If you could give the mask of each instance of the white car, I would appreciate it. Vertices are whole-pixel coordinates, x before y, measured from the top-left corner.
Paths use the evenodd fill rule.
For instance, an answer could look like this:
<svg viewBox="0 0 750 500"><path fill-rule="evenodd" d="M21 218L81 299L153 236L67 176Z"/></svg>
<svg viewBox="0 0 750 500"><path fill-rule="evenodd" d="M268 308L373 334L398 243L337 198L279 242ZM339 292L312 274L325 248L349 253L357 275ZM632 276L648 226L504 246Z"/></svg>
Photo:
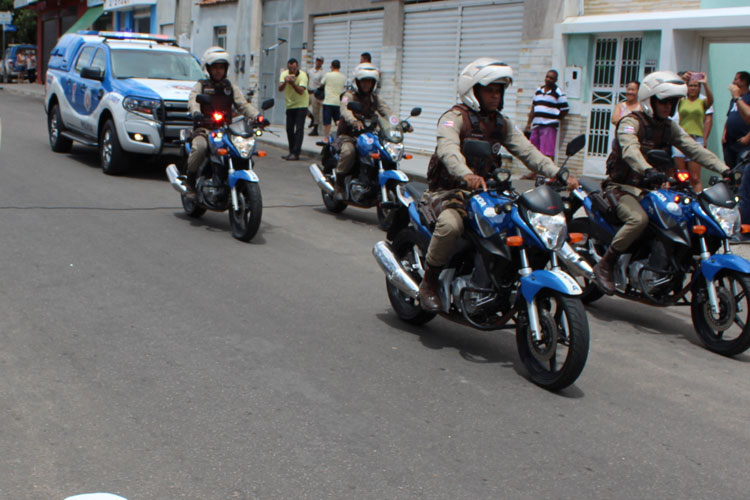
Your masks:
<svg viewBox="0 0 750 500"><path fill-rule="evenodd" d="M136 155L179 154L180 130L193 128L187 105L189 95L196 81L205 78L198 62L188 51L174 45L174 40L160 35L153 35L111 32L89 32L63 35L51 53L45 83L45 110L47 114L49 140L52 151L65 152L70 151L73 141L98 148L102 168L105 174L122 174Z"/></svg>

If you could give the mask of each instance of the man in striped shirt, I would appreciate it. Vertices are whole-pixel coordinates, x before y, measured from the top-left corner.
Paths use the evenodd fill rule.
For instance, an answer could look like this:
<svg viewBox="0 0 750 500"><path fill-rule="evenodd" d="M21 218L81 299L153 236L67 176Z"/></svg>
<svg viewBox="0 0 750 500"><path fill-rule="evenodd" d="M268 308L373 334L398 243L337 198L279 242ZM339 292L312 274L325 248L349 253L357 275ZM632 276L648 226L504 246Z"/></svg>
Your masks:
<svg viewBox="0 0 750 500"><path fill-rule="evenodd" d="M525 130L531 132L530 141L543 154L554 160L557 135L557 131L562 120L567 114L569 109L566 96L556 84L558 77L558 72L551 68L546 74L544 86L536 90Z"/></svg>

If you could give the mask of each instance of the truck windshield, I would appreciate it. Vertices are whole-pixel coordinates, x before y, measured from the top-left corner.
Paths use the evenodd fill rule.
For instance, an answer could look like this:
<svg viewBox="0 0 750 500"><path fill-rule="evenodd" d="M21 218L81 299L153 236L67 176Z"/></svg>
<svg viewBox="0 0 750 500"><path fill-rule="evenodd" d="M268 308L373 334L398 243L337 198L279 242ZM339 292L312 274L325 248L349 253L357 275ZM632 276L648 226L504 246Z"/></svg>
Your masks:
<svg viewBox="0 0 750 500"><path fill-rule="evenodd" d="M203 78L203 74L197 61L189 53L171 52L156 50L152 51L142 50L129 50L121 49L111 51L112 72L115 77L120 79L129 78L167 79L175 80L196 81Z"/></svg>

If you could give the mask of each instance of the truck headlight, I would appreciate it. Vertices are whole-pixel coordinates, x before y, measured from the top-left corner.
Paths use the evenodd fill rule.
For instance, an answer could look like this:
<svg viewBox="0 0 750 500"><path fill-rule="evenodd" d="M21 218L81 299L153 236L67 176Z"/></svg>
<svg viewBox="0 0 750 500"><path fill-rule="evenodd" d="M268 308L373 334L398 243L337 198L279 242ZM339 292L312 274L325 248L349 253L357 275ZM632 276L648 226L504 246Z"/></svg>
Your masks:
<svg viewBox="0 0 750 500"><path fill-rule="evenodd" d="M565 241L566 227L566 220L563 214L559 213L555 215L550 215L534 212L528 212L528 218L531 227L546 247L550 250L555 250L562 246Z"/></svg>
<svg viewBox="0 0 750 500"><path fill-rule="evenodd" d="M255 137L249 137L247 138L235 135L231 139L232 144L236 148L242 159L246 159L250 157L253 151L255 144Z"/></svg>
<svg viewBox="0 0 750 500"><path fill-rule="evenodd" d="M129 96L124 99L122 103L124 108L128 111L141 115L147 118L152 119L156 117L156 112L161 105L161 101L145 98Z"/></svg>
<svg viewBox="0 0 750 500"><path fill-rule="evenodd" d="M723 207L713 204L709 204L708 207L714 219L728 237L733 236L740 228L740 213L738 207L729 208Z"/></svg>

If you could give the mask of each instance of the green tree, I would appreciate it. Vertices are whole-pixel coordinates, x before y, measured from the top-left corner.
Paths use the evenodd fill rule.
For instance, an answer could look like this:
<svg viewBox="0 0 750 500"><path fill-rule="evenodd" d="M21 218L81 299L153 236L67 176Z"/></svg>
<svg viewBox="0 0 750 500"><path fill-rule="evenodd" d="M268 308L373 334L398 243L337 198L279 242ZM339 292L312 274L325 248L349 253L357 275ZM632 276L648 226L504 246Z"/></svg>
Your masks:
<svg viewBox="0 0 750 500"><path fill-rule="evenodd" d="M36 45L37 39L37 13L35 10L25 9L14 10L13 5L13 0L0 0L0 11L10 11L13 15L13 24L17 26L17 31L6 33L5 36L6 44L15 43L24 43Z"/></svg>

